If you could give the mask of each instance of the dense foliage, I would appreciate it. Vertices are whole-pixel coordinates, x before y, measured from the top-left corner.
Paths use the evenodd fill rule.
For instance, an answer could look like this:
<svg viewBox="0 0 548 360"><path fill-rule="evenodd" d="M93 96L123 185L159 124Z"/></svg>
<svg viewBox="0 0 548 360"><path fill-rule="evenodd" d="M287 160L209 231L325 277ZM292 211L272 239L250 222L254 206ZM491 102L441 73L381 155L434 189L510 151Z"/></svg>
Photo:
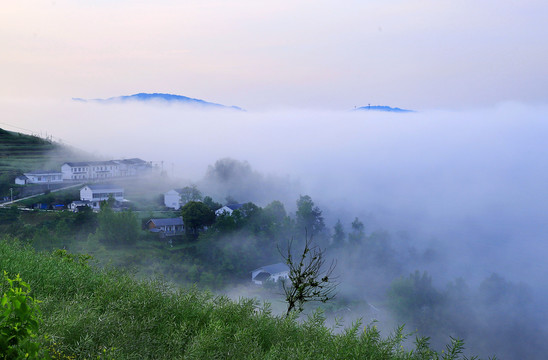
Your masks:
<svg viewBox="0 0 548 360"><path fill-rule="evenodd" d="M272 316L268 305L259 306L254 300L242 299L236 304L225 297L199 291L195 288L176 289L159 280L137 281L125 273L109 269L99 269L89 265L87 259L62 252L40 254L31 249L22 247L16 240L5 238L0 242L0 268L10 274L19 274L32 288L34 298L42 300L41 307L43 323L40 329L42 346L57 358L178 359L412 359L458 359L462 346L461 341L454 341L442 355L428 348L427 339L418 339L414 351L403 350L404 337L401 327L390 338L382 338L373 324L362 329L359 323L337 333L326 327L321 313L316 312L301 324L292 317L285 318Z"/></svg>

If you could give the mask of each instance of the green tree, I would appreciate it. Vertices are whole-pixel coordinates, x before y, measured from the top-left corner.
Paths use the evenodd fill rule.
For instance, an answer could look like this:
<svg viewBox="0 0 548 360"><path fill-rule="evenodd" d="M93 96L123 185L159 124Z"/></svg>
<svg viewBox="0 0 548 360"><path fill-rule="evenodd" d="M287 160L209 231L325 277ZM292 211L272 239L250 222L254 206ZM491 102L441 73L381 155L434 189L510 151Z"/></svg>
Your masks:
<svg viewBox="0 0 548 360"><path fill-rule="evenodd" d="M283 204L279 200L275 200L263 208L263 213L270 223L281 224L285 221L287 217L287 213Z"/></svg>
<svg viewBox="0 0 548 360"><path fill-rule="evenodd" d="M343 226L340 220L340 218L335 225L334 228L334 233L332 236L333 246L335 247L339 247L343 246L346 238L346 234L345 234Z"/></svg>
<svg viewBox="0 0 548 360"><path fill-rule="evenodd" d="M216 202L209 196L205 196L203 200L203 203L208 206L211 210L215 211L221 208L222 206L222 204Z"/></svg>
<svg viewBox="0 0 548 360"><path fill-rule="evenodd" d="M198 237L199 231L203 229L204 227L212 225L215 221L215 212L208 206L202 202L190 201L181 208L181 212L183 219L186 234L190 237L195 239Z"/></svg>
<svg viewBox="0 0 548 360"><path fill-rule="evenodd" d="M301 195L297 201L296 222L297 229L301 234L304 230L309 233L312 238L323 232L325 228L325 224L322 215L322 211L315 205L310 196L306 195L305 196Z"/></svg>
<svg viewBox="0 0 548 360"><path fill-rule="evenodd" d="M73 226L79 230L86 231L91 231L96 228L97 224L97 214L93 212L92 208L85 206L79 206L73 221Z"/></svg>
<svg viewBox="0 0 548 360"><path fill-rule="evenodd" d="M193 184L194 185L187 186L181 189L180 194L182 203L185 204L191 201L202 201L203 197L201 192L198 190L197 186Z"/></svg>
<svg viewBox="0 0 548 360"><path fill-rule="evenodd" d="M124 210L120 212L114 212L108 203L103 203L100 211L98 215L98 225L96 233L100 241L114 245L122 245L135 243L139 235L139 223L135 214L130 210Z"/></svg>
<svg viewBox="0 0 548 360"><path fill-rule="evenodd" d="M444 300L443 296L432 284L432 279L427 272L421 273L417 270L407 278L402 277L392 282L388 291L388 304L390 309L397 315L399 319L419 328L427 333L434 327L440 306Z"/></svg>
<svg viewBox="0 0 548 360"><path fill-rule="evenodd" d="M357 244L362 243L365 238L364 226L363 222L362 222L356 217L354 221L353 221L351 225L352 231L349 233L348 238L350 243Z"/></svg>
<svg viewBox="0 0 548 360"><path fill-rule="evenodd" d="M246 228L249 232L257 233L261 230L262 226L262 209L256 205L250 202L244 204L238 209L233 212L233 217L235 217L238 225L241 228Z"/></svg>

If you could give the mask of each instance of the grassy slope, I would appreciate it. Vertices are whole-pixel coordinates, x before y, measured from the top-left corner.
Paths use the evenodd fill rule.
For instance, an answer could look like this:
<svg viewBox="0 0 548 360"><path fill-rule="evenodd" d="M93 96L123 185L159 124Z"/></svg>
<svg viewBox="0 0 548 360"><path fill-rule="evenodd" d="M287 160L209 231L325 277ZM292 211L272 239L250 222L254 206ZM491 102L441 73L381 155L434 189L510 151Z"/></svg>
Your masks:
<svg viewBox="0 0 548 360"><path fill-rule="evenodd" d="M62 145L37 137L14 132L7 131L0 128L0 173L6 173L15 174L35 170L47 170L52 169L60 171L60 166L67 161L72 161L81 157L76 151Z"/></svg>
<svg viewBox="0 0 548 360"><path fill-rule="evenodd" d="M243 299L236 304L224 297L214 297L208 293L192 289L176 290L160 281L137 281L125 274L112 270L101 270L81 263L69 257L37 253L30 249L19 246L14 240L4 239L0 244L0 269L12 275L19 273L31 286L34 296L42 302L43 323L40 330L49 336L50 346L62 354L79 358L152 359L389 359L436 359L442 356L423 348L410 352L404 351L399 338L381 339L375 329L370 327L361 332L357 326L337 334L324 326L321 316L316 316L301 324L294 320L271 316L269 309L259 309L253 300Z"/></svg>

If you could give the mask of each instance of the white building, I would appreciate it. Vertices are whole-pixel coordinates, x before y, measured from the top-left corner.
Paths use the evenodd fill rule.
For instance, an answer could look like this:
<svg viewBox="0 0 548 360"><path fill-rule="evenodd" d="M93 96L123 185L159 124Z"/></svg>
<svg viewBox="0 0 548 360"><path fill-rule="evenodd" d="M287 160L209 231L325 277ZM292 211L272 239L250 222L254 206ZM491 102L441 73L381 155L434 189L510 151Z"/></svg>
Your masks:
<svg viewBox="0 0 548 360"><path fill-rule="evenodd" d="M63 180L81 180L104 179L110 178L118 176L118 165L111 161L105 161L103 162L67 162L61 166L62 176Z"/></svg>
<svg viewBox="0 0 548 360"><path fill-rule="evenodd" d="M26 176L25 184L42 184L55 183L59 183L63 181L61 172L48 171L44 170L35 171L24 173L25 178ZM21 183L21 177L16 178L16 183Z"/></svg>
<svg viewBox="0 0 548 360"><path fill-rule="evenodd" d="M80 191L80 200L83 201L98 202L108 200L111 196L117 201L124 201L124 189L116 185L108 184L93 184L84 186Z"/></svg>
<svg viewBox="0 0 548 360"><path fill-rule="evenodd" d="M131 159L85 162L68 162L63 164L61 168L62 176L62 180L96 180L123 177L137 176L151 170L152 168L151 164L143 160L136 158Z"/></svg>
<svg viewBox="0 0 548 360"><path fill-rule="evenodd" d="M228 204L230 205L226 205L215 211L215 215L218 216L222 214L232 215L233 211L238 209L242 207L244 205L242 204Z"/></svg>
<svg viewBox="0 0 548 360"><path fill-rule="evenodd" d="M176 210L180 209L181 205L181 194L179 190L175 189L174 189L164 193L164 205L169 208Z"/></svg>
<svg viewBox="0 0 548 360"><path fill-rule="evenodd" d="M264 281L272 281L276 282L280 279L287 279L289 276L289 268L287 264L281 263L269 265L253 270L251 273L253 282L258 285L262 285Z"/></svg>
<svg viewBox="0 0 548 360"><path fill-rule="evenodd" d="M26 176L22 175L23 176L17 176L15 179L15 184L19 185L23 185L27 184L28 178Z"/></svg>

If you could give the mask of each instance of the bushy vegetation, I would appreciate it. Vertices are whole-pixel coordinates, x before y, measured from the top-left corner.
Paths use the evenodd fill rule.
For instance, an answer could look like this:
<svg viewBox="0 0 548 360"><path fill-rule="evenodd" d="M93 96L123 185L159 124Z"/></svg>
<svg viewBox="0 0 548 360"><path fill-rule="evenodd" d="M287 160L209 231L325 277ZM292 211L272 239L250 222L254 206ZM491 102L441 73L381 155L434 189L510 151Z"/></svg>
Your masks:
<svg viewBox="0 0 548 360"><path fill-rule="evenodd" d="M28 358L33 359L44 355L39 342L37 342L40 314L38 303L30 294L30 286L22 280L18 273L13 280L8 276L6 270L3 273L3 280L0 284L0 290L2 294L0 298L0 355L3 359Z"/></svg>
<svg viewBox="0 0 548 360"><path fill-rule="evenodd" d="M87 258L62 251L51 253L38 253L21 245L15 239L5 238L0 241L0 268L8 274L19 274L32 289L32 298L41 300L42 323L39 330L40 346L56 358L172 359L459 359L462 348L461 341L454 341L443 354L435 352L428 347L427 339L418 339L412 351L404 350L403 344L406 337L400 328L389 338L382 338L373 324L364 328L357 323L343 331L335 333L325 326L322 314L318 311L301 323L291 316L287 318L272 316L268 305L259 306L255 300L241 299L237 302L192 288L176 289L159 280L137 281L126 273L111 269L93 267Z"/></svg>

